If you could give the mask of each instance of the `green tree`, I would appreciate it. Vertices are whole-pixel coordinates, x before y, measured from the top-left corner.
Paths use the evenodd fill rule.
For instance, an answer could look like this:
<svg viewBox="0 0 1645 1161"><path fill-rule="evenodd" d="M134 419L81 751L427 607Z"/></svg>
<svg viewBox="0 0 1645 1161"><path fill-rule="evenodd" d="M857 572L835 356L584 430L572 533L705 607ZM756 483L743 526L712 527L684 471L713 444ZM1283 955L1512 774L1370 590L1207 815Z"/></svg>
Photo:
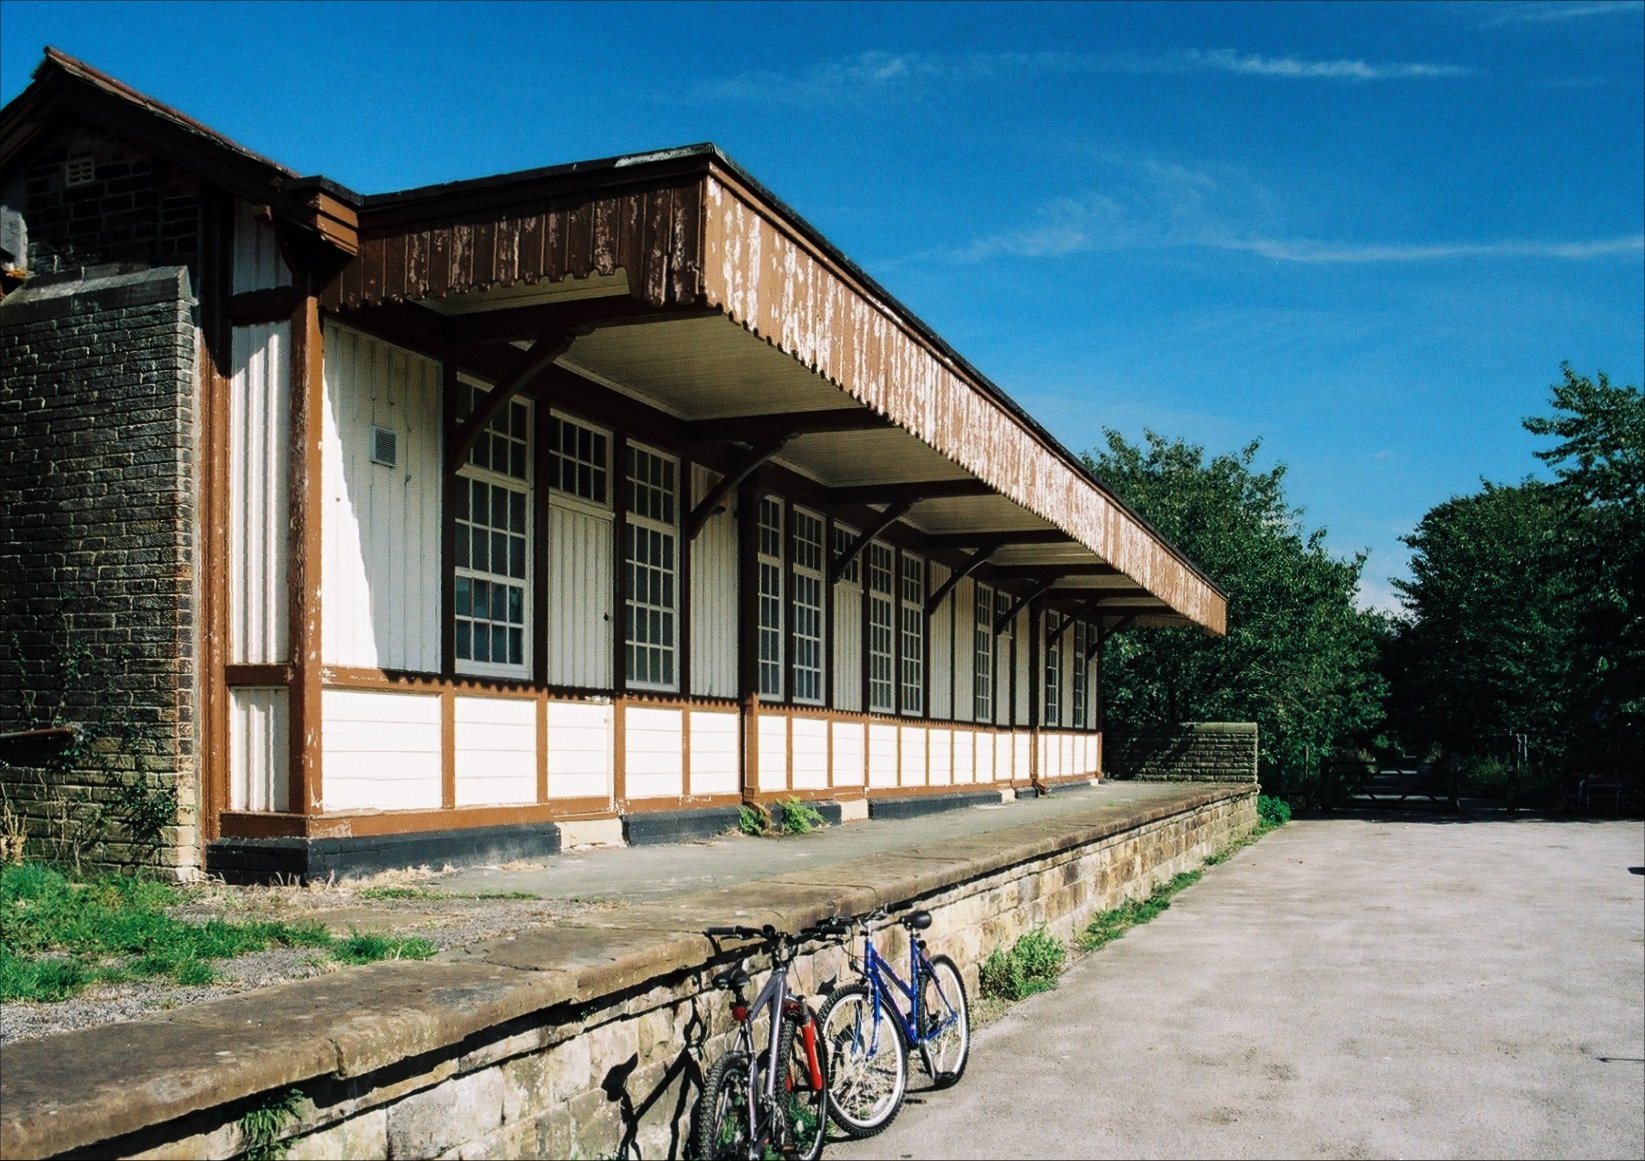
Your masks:
<svg viewBox="0 0 1645 1161"><path fill-rule="evenodd" d="M1437 747L1454 758L1478 759L1502 754L1510 734L1525 734L1535 755L1557 756L1562 744L1570 669L1570 585L1556 558L1562 518L1550 485L1529 481L1511 488L1485 483L1481 494L1451 499L1429 511L1405 542L1413 551L1410 581L1394 581L1412 617L1396 644L1393 716L1402 737Z"/></svg>
<svg viewBox="0 0 1645 1161"><path fill-rule="evenodd" d="M1579 775L1591 769L1631 774L1636 781L1644 779L1645 753L1645 398L1637 386L1613 386L1602 371L1595 380L1577 374L1565 363L1562 381L1551 388L1554 416L1526 418L1523 425L1533 434L1558 438L1559 444L1534 454L1553 469L1556 479L1551 489L1561 518L1553 564L1573 591L1567 719L1571 758Z"/></svg>
<svg viewBox="0 0 1645 1161"><path fill-rule="evenodd" d="M1310 802L1320 796L1319 769L1334 752L1362 740L1381 722L1384 681L1375 668L1383 621L1354 604L1364 556L1340 561L1325 551L1323 530L1305 533L1283 493L1284 465L1262 472L1252 467L1260 444L1207 460L1203 448L1146 432L1143 447L1130 445L1116 432L1106 431L1106 450L1085 456L1088 468L1194 561L1228 596L1228 634L1220 639L1191 629L1114 634L1102 653L1108 727L1120 735L1133 728L1191 720L1244 720L1258 723L1262 780L1291 798Z"/></svg>

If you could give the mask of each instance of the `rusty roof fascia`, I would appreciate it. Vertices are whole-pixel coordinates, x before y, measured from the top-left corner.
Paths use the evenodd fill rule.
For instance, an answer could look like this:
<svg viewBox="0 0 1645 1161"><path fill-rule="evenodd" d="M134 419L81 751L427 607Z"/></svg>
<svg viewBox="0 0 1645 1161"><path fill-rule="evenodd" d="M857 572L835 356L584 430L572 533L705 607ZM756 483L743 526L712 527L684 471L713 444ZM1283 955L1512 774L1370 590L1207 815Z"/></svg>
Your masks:
<svg viewBox="0 0 1645 1161"><path fill-rule="evenodd" d="M824 237L817 229L724 154L714 149L715 177L747 196L751 203L767 207L774 215L773 221L789 226L792 237L867 299L885 310L891 322L919 341L941 361L949 364L958 376L998 404L1024 428L1027 434L1070 466L1093 487L1132 518L1186 568L1226 602L1227 593L1209 577L1188 556L1123 499L1116 495L1076 456L1006 392L977 369L925 323Z"/></svg>

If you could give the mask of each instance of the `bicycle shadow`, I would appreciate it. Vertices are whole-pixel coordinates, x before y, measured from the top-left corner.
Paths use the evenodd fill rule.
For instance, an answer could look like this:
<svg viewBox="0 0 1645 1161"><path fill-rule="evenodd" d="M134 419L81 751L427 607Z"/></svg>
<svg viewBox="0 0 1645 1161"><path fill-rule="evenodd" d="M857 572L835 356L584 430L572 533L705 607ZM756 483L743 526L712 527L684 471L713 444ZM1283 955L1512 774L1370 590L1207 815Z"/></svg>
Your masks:
<svg viewBox="0 0 1645 1161"><path fill-rule="evenodd" d="M665 1156L673 1158L686 1156L696 1095L701 1091L703 1076L698 1059L708 1031L706 1022L693 1004L690 1016L683 1028L678 1052L649 1090L639 1100L630 1090L633 1077L639 1067L638 1052L609 1069L600 1084L607 1099L618 1106L617 1112L623 1131L613 1156L621 1161L639 1161L639 1132L652 1110L674 1091L674 1105L668 1116L668 1144Z"/></svg>

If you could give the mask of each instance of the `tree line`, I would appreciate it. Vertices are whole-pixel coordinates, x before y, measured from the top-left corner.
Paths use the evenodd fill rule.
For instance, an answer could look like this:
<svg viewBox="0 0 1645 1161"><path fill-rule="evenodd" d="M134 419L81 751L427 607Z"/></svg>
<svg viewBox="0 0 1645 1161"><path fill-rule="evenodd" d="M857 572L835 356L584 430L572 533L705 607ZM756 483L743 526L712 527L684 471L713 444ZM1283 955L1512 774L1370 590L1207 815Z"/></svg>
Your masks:
<svg viewBox="0 0 1645 1161"><path fill-rule="evenodd" d="M1220 639L1188 629L1113 634L1103 646L1105 729L1116 738L1138 728L1190 720L1244 720L1258 723L1262 782L1300 804L1327 804L1347 772L1395 754L1435 764L1469 793L1509 794L1525 805L1557 806L1584 775L1615 777L1639 787L1645 762L1645 401L1638 388L1578 375L1567 365L1551 392L1551 414L1524 419L1525 429L1554 443L1534 453L1554 475L1509 485L1482 481L1479 493L1449 499L1430 510L1403 541L1412 549L1411 580L1395 582L1404 609L1397 614L1359 608L1356 600L1365 557L1334 558L1284 495L1284 465L1264 471L1254 466L1260 443L1208 458L1202 447L1147 432L1138 446L1109 429L1104 448L1086 454L1086 467L1193 560L1228 596L1228 634Z"/></svg>

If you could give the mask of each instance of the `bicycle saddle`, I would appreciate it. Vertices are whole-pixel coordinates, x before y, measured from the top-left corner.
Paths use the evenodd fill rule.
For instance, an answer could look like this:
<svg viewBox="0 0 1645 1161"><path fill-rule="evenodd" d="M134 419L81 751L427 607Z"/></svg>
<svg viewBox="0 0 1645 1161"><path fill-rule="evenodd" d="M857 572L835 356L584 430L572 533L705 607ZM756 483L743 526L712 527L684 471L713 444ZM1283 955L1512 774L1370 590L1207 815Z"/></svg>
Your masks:
<svg viewBox="0 0 1645 1161"><path fill-rule="evenodd" d="M909 913L900 920L901 925L911 931L922 931L928 929L932 923L932 914L927 910L922 909Z"/></svg>
<svg viewBox="0 0 1645 1161"><path fill-rule="evenodd" d="M751 981L751 977L743 963L739 962L722 972L712 976L712 983L715 988L727 990L739 990L747 987Z"/></svg>

